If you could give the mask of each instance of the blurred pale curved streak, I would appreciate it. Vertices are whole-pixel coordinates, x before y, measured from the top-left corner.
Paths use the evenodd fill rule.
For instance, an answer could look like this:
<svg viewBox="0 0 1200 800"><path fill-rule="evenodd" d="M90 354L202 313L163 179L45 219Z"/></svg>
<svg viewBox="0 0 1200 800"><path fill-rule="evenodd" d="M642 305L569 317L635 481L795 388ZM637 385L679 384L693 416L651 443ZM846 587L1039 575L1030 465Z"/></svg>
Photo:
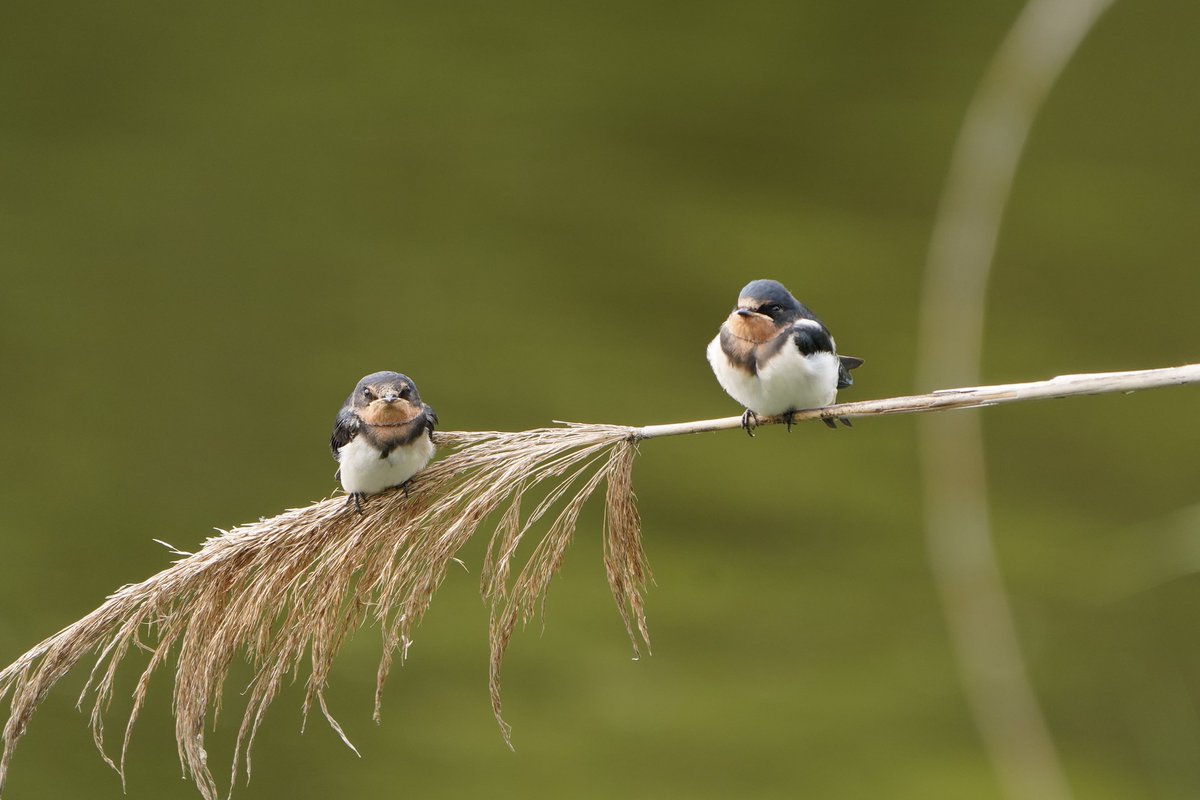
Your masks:
<svg viewBox="0 0 1200 800"><path fill-rule="evenodd" d="M931 239L921 314L918 383L920 389L979 384L986 294L999 229L1013 178L1036 113L1069 59L1111 0L1032 0L1023 10L993 60L967 112L953 154ZM1055 799L1070 797L1070 789L1022 660L1015 624L991 540L981 424L979 414L923 415L919 423L928 550L969 704L1005 797Z"/></svg>

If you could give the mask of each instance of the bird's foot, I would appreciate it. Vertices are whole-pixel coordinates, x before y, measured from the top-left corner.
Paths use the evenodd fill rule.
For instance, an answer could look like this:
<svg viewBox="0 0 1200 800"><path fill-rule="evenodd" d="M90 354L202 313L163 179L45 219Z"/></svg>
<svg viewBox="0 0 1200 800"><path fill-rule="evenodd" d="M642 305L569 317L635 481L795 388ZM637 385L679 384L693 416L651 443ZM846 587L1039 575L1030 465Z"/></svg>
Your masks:
<svg viewBox="0 0 1200 800"><path fill-rule="evenodd" d="M843 426L848 427L853 427L850 419L846 417L839 417L838 420Z"/></svg>
<svg viewBox="0 0 1200 800"><path fill-rule="evenodd" d="M410 478L399 485L399 486L403 491L406 498L410 496L410 486L413 482L414 479L410 477Z"/></svg>
<svg viewBox="0 0 1200 800"><path fill-rule="evenodd" d="M353 506L359 515L363 515L364 513L362 506L362 502L365 498L365 493L353 492L348 495L346 506Z"/></svg>
<svg viewBox="0 0 1200 800"><path fill-rule="evenodd" d="M742 416L742 427L748 435L752 438L754 437L753 429L758 425L758 417L756 413L749 409L746 409Z"/></svg>
<svg viewBox="0 0 1200 800"><path fill-rule="evenodd" d="M829 416L822 416L821 419L824 424L831 429L836 430L837 426L834 418Z"/></svg>
<svg viewBox="0 0 1200 800"><path fill-rule="evenodd" d="M795 410L789 410L782 415L784 421L786 425L787 431L790 434L794 420Z"/></svg>

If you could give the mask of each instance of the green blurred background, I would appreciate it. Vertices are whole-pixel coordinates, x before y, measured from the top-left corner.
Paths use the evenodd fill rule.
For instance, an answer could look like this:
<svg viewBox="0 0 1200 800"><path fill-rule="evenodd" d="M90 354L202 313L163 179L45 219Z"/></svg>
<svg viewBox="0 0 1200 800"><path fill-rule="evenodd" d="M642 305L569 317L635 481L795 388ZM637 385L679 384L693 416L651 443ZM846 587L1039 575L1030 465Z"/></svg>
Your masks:
<svg viewBox="0 0 1200 800"><path fill-rule="evenodd" d="M703 348L747 280L780 278L831 325L843 350L868 359L847 399L926 391L912 381L922 261L950 149L973 88L1020 6L1017 2L352 4L63 4L9 0L0 7L0 440L0 663L169 563L154 537L191 550L210 532L328 495L335 487L326 441L336 408L361 374L387 368L411 374L448 429L522 429L557 419L647 424L739 413L710 376ZM346 647L334 675L330 703L365 758L356 759L321 722L299 736L299 691L283 693L257 743L254 778L240 798L417 797L648 797L997 798L1000 793L967 710L923 548L913 418L883 418L833 433L817 425L646 442L634 472L656 584L648 598L654 656L634 663L605 583L595 514L582 527L549 597L547 622L513 638L504 701L518 751L505 749L487 706L486 612L476 594L479 543L463 555L470 572L452 571L386 693L383 726L369 720L379 635L365 630ZM1195 388L984 410L996 538L1030 670L1074 789L1089 799L1200 796L1200 441ZM1196 361L1200 182L1200 3L1120 3L1098 26L1051 95L1017 178L990 293L985 380L999 382ZM97 758L74 700L85 676L78 670L49 697L16 753L8 794L12 799L121 797L119 781ZM133 738L129 798L194 798L178 774L165 673ZM225 770L234 720L225 717L208 750Z"/></svg>

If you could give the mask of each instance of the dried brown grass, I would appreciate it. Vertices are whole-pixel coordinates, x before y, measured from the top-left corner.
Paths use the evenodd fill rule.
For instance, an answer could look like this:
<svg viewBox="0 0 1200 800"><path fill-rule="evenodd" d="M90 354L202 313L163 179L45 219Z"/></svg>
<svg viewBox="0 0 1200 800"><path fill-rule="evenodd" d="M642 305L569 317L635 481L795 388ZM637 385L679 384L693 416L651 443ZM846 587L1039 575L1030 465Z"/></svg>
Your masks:
<svg viewBox="0 0 1200 800"><path fill-rule="evenodd" d="M235 656L243 653L254 669L235 744L229 786L231 792L242 766L250 779L252 744L268 707L289 673L295 681L307 662L303 708L305 719L314 702L337 734L353 749L327 707L324 694L332 663L348 634L368 621L379 624L383 637L374 713L378 721L382 690L397 651L402 661L412 636L455 556L490 515L498 515L481 572L481 591L491 607L490 693L493 709L507 743L510 729L500 715L500 671L513 629L540 612L550 580L560 567L585 502L605 480L604 557L609 583L636 654L649 642L641 596L649 578L630 478L637 437L634 428L585 425L516 432L438 433L438 444L457 450L416 476L410 497L396 491L370 499L365 517L352 512L340 496L224 532L146 581L120 589L95 611L31 649L0 673L0 699L12 695L0 762L0 793L17 743L46 694L70 669L91 653L98 655L78 704L90 703L93 738L103 758L124 778L130 738L154 674L175 655L174 702L177 749L184 770L207 800L219 795L205 749L205 727L219 716L223 685ZM105 719L118 669L132 647L149 652L149 661L136 684L118 756L110 757L105 745ZM513 579L518 547L543 519L549 525ZM522 514L522 499L535 487L550 488L530 512Z"/></svg>

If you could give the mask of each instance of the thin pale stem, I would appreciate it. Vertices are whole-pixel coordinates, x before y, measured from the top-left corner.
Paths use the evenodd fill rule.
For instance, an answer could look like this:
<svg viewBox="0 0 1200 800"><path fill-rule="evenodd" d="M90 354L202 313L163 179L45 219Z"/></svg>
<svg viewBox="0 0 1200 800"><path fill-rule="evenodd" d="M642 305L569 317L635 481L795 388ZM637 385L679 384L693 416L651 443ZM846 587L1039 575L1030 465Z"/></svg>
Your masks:
<svg viewBox="0 0 1200 800"><path fill-rule="evenodd" d="M1200 383L1200 363L1183 366L1136 371L1065 375L1042 381L941 390L928 394L838 404L822 408L794 412L792 417L795 422L818 419L856 418L974 408L1026 401L1108 393L1129 393L1145 389ZM633 437L638 440L742 428L742 416L688 422L651 425L630 429ZM759 417L757 425L781 424L786 421L783 416Z"/></svg>

